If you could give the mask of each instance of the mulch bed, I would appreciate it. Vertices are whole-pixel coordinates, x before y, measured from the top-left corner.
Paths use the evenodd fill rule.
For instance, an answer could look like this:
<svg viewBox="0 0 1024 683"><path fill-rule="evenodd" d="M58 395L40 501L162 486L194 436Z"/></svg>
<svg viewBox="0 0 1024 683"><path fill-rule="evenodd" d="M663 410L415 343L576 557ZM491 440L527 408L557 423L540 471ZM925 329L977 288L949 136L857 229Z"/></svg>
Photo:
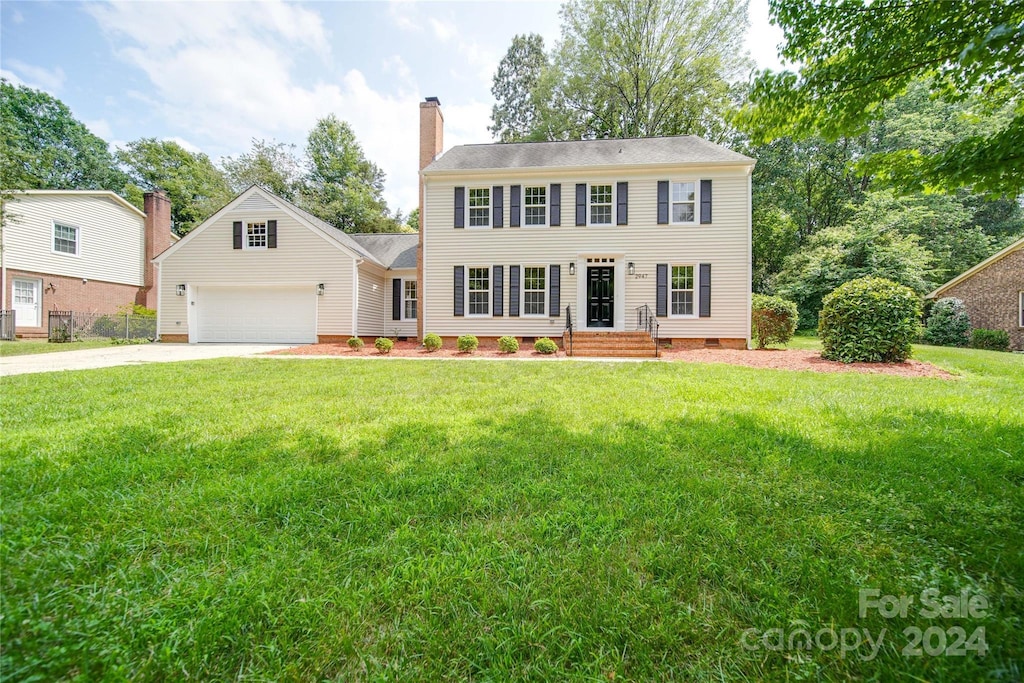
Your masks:
<svg viewBox="0 0 1024 683"><path fill-rule="evenodd" d="M667 349L662 352L662 360L702 363L721 363L761 368L823 372L853 372L894 375L908 377L926 377L952 379L954 375L928 363L911 359L902 363L858 363L846 364L822 359L819 352L811 350L787 349L743 350L717 349L699 349L693 350ZM335 356L354 358L454 358L461 359L474 358L550 360L566 357L561 351L549 356L537 353L529 345L523 345L518 353L510 356L499 351L495 343L481 342L480 348L473 354L464 354L447 347L431 353L422 348L417 341L398 341L388 356L382 356L370 345L359 351L353 351L345 344L313 344L270 353L276 355Z"/></svg>

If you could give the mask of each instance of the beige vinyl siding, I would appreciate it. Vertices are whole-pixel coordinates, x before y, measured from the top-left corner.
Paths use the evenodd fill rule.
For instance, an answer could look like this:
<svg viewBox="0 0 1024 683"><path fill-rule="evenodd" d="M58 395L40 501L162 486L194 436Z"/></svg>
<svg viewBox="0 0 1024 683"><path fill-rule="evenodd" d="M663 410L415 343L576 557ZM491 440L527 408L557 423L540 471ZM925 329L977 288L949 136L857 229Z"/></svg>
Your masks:
<svg viewBox="0 0 1024 683"><path fill-rule="evenodd" d="M582 287L585 283L586 257L616 257L616 329L634 329L636 307L646 304L653 310L656 303L656 264L712 264L712 308L710 318L659 318L662 337L707 337L748 338L749 332L750 254L748 224L750 208L746 168L697 168L691 169L624 172L569 176L549 173L523 176L427 178L425 198L425 271L421 307L425 315L425 331L446 335L469 333L480 335L560 335L564 325L564 307L569 304L577 321L581 318ZM504 226L509 224L509 186L561 183L561 226L488 229L454 229L454 186L504 186ZM508 317L509 265L552 265L561 265L561 305L558 318ZM500 265L504 266L504 317L456 317L453 313L453 267L457 266ZM662 180L691 180L713 180L713 224L657 225L657 181ZM628 225L575 227L575 183L615 184L620 181L629 181ZM637 275L627 276L626 263L633 261ZM576 263L577 275L569 275L569 262Z"/></svg>
<svg viewBox="0 0 1024 683"><path fill-rule="evenodd" d="M317 334L322 335L348 335L353 333L354 277L354 260L330 239L313 230L257 195L253 195L231 210L215 218L215 222L186 237L173 253L168 254L159 265L160 283L159 334L188 334L188 296L175 296L176 284L186 284L191 287L209 285L301 285L313 287L323 282L326 292L317 298ZM232 225L235 220L278 220L278 240L276 249L254 250L234 250Z"/></svg>
<svg viewBox="0 0 1024 683"><path fill-rule="evenodd" d="M397 336L417 337L417 320L392 320L392 283L394 279L410 280L416 281L416 270L414 269L388 271L385 298L385 322L388 334L395 334L397 329ZM404 283L403 286L403 295L402 310L404 316ZM417 306L422 306L422 301L418 299Z"/></svg>
<svg viewBox="0 0 1024 683"><path fill-rule="evenodd" d="M365 337L376 337L390 334L390 328L385 328L385 298L388 298L387 310L390 311L390 290L386 290L384 270L377 266L364 262L358 269L359 286L358 299L358 333Z"/></svg>
<svg viewBox="0 0 1024 683"><path fill-rule="evenodd" d="M6 207L10 217L4 232L4 264L6 268L137 286L144 285L144 218L113 200L102 196L46 194L40 195L14 195ZM53 221L78 228L78 255L53 252Z"/></svg>

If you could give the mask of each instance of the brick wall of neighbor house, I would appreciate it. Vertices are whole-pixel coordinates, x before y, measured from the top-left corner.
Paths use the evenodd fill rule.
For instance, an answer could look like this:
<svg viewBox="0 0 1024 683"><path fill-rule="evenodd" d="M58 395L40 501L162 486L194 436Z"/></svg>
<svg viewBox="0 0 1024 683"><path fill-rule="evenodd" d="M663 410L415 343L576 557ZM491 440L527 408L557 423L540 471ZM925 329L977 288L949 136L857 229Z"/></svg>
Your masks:
<svg viewBox="0 0 1024 683"><path fill-rule="evenodd" d="M170 247L173 243L171 231L171 204L168 198L161 192L150 192L144 194L144 209L146 216L144 224L145 236L144 285L136 299L136 303L155 310L157 306L157 285L155 269L152 259Z"/></svg>
<svg viewBox="0 0 1024 683"><path fill-rule="evenodd" d="M115 313L118 308L135 303L137 295L141 290L137 286L91 280L84 282L82 278L43 274L11 269L7 269L5 301L13 301L12 282L15 278L35 279L42 280L41 327L28 327L17 323L17 335L27 338L47 336L47 315L49 311L57 310L104 314Z"/></svg>
<svg viewBox="0 0 1024 683"><path fill-rule="evenodd" d="M1024 247L1009 254L964 280L942 291L941 297L955 297L963 300L974 328L1001 329L1009 332L1011 348L1018 351L1024 350L1024 328L1020 328L1019 292L1024 290Z"/></svg>

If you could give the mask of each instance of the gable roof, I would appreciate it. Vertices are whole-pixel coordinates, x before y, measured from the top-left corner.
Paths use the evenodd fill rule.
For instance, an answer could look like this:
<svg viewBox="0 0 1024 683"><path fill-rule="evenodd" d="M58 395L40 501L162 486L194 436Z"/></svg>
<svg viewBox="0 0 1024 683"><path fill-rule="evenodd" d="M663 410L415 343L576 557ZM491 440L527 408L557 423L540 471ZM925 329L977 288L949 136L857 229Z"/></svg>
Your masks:
<svg viewBox="0 0 1024 683"><path fill-rule="evenodd" d="M419 241L419 235L414 233L362 233L349 236L367 250L374 254L377 259L389 269L413 269L417 267L417 252Z"/></svg>
<svg viewBox="0 0 1024 683"><path fill-rule="evenodd" d="M682 136L624 139L605 139L574 141L476 144L453 147L422 170L424 174L478 170L604 167L647 165L697 165L732 164L753 165L756 160L699 137L690 135Z"/></svg>
<svg viewBox="0 0 1024 683"><path fill-rule="evenodd" d="M91 196L106 199L111 201L134 214L138 217L145 218L146 214L119 195L111 191L105 190L70 190L48 189L32 189L28 190L12 190L13 195L48 196Z"/></svg>
<svg viewBox="0 0 1024 683"><path fill-rule="evenodd" d="M939 297L945 290L971 277L977 273L1019 249L1024 249L1024 236L1002 250L993 255L942 285L924 297L930 299Z"/></svg>

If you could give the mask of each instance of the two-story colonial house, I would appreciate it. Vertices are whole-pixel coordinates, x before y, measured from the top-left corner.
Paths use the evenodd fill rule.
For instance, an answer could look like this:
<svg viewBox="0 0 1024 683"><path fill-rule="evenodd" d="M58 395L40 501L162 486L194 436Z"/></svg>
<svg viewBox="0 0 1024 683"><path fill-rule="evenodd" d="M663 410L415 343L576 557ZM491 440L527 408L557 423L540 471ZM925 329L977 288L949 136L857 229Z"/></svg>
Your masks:
<svg viewBox="0 0 1024 683"><path fill-rule="evenodd" d="M657 322L659 338L678 345L746 348L750 338L751 230L751 175L755 160L694 136L526 143L503 143L457 146L443 153L443 119L437 98L420 103L421 226L420 235L420 332L455 335L542 337L561 338L569 317L578 332L627 333L649 312Z"/></svg>

